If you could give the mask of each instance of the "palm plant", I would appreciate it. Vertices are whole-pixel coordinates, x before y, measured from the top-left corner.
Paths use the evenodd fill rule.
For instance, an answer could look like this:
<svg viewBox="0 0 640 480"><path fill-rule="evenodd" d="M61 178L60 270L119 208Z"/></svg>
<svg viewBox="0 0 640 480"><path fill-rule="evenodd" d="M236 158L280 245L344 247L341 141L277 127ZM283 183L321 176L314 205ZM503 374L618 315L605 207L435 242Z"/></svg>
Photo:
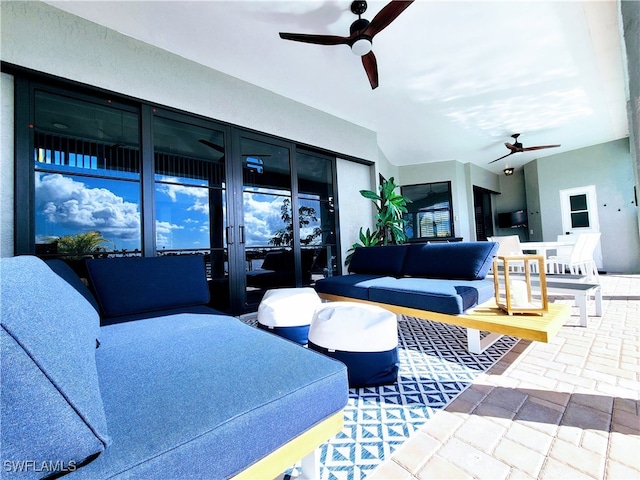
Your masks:
<svg viewBox="0 0 640 480"><path fill-rule="evenodd" d="M371 232L368 228L365 234L361 226L359 233L359 237L360 243L354 243L348 251L349 254L345 260L348 265L356 248L379 245L396 245L405 243L408 238L404 231L404 226L405 222L403 216L407 211L406 204L412 202L395 191L399 187L395 182L394 177L383 181L379 188L380 195L370 190L360 190L360 194L365 198L372 200L376 208L376 220L375 231Z"/></svg>
<svg viewBox="0 0 640 480"><path fill-rule="evenodd" d="M407 211L406 204L411 201L395 191L399 186L395 184L394 177L392 177L388 180L383 181L379 188L380 193L379 195L372 191L368 190L361 190L360 195L373 201L377 209L376 218L376 224L378 239L383 245L404 243L407 239L404 229L404 220L403 216Z"/></svg>
<svg viewBox="0 0 640 480"><path fill-rule="evenodd" d="M77 259L84 255L90 254L98 251L105 244L114 244L109 240L105 239L100 232L94 231L90 231L61 237L57 240L58 248L58 252L68 255L70 259Z"/></svg>

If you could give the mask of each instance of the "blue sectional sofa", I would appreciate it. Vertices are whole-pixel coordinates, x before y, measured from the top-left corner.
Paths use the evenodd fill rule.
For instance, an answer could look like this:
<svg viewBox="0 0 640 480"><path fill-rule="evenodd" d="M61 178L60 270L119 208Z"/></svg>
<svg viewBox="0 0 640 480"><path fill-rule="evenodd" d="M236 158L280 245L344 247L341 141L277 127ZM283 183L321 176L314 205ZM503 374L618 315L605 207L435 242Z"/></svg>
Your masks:
<svg viewBox="0 0 640 480"><path fill-rule="evenodd" d="M35 257L0 258L1 306L1 478L39 478L67 473L72 478L196 478L217 479L235 477L272 478L340 430L348 396L347 373L343 364L207 308L208 294L202 257L192 256L91 260L87 265L95 296L63 262L53 261L50 265Z"/></svg>
<svg viewBox="0 0 640 480"><path fill-rule="evenodd" d="M454 243L410 244L356 248L348 268L350 274L324 278L316 282L315 289L321 295L331 295L452 315L463 314L469 309L494 298L494 283L486 278L499 245L494 242L458 242Z"/></svg>

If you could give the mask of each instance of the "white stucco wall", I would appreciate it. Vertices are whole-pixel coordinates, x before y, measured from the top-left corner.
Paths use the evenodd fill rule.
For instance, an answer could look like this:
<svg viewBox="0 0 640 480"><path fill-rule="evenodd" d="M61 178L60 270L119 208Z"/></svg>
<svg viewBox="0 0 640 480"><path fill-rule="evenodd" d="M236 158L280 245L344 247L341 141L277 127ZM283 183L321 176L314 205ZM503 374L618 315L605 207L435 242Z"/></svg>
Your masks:
<svg viewBox="0 0 640 480"><path fill-rule="evenodd" d="M628 101L627 106L628 110L631 151L635 166L635 186L640 196L640 1L620 1L619 5L621 18L622 32L627 60L625 65L627 69L627 91ZM637 208L638 225L640 234L640 208Z"/></svg>
<svg viewBox="0 0 640 480"><path fill-rule="evenodd" d="M13 224L14 220L14 151L13 128L14 120L13 77L5 74L0 74L0 98L2 99L0 111L0 257L12 256L14 249Z"/></svg>
<svg viewBox="0 0 640 480"><path fill-rule="evenodd" d="M559 190L590 185L596 185L604 271L613 272L640 273L640 239L638 235L638 225L637 208L634 201L634 172L628 138L555 155L536 160L531 167L537 170L537 192L527 190L527 198L529 202L530 214L538 215L534 205L536 196L539 202L539 216L542 220L542 238L536 237L537 240L555 240L557 235L563 234Z"/></svg>
<svg viewBox="0 0 640 480"><path fill-rule="evenodd" d="M344 261L352 245L358 241L359 230L361 226L365 232L368 227L373 230L375 210L372 202L360 195L359 191L364 189L371 190L371 179L374 167L344 160L338 158L337 163L338 191L341 251Z"/></svg>

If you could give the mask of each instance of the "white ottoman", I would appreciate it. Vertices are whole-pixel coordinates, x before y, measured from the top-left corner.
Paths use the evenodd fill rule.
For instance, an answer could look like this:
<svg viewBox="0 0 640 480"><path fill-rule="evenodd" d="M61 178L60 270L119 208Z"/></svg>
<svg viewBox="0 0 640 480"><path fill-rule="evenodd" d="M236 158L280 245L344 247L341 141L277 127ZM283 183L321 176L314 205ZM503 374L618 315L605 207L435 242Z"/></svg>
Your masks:
<svg viewBox="0 0 640 480"><path fill-rule="evenodd" d="M303 288L284 288L267 290L258 308L258 327L264 329L302 345L307 345L309 326L316 308L321 304L321 300L313 288L307 287Z"/></svg>
<svg viewBox="0 0 640 480"><path fill-rule="evenodd" d="M395 314L380 307L352 302L334 302L324 304L316 309L309 332L309 348L341 361L348 367L349 387L363 387L396 383L399 366L398 349L397 318Z"/></svg>

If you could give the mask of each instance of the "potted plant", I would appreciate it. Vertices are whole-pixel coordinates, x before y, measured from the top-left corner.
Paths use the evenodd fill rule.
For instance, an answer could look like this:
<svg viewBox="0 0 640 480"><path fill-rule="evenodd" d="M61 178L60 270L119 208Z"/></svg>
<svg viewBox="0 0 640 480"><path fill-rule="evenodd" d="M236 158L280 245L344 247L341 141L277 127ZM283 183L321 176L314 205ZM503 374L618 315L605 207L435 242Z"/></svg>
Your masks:
<svg viewBox="0 0 640 480"><path fill-rule="evenodd" d="M354 243L348 251L349 254L344 262L348 265L356 248L380 245L396 245L405 243L407 239L404 229L405 220L403 216L407 211L406 204L412 202L395 191L399 187L395 183L394 176L385 181L378 188L379 194L370 190L360 190L360 194L365 198L372 200L376 208L376 222L375 229L372 233L369 228L364 233L362 227L360 228L359 237L360 242Z"/></svg>

